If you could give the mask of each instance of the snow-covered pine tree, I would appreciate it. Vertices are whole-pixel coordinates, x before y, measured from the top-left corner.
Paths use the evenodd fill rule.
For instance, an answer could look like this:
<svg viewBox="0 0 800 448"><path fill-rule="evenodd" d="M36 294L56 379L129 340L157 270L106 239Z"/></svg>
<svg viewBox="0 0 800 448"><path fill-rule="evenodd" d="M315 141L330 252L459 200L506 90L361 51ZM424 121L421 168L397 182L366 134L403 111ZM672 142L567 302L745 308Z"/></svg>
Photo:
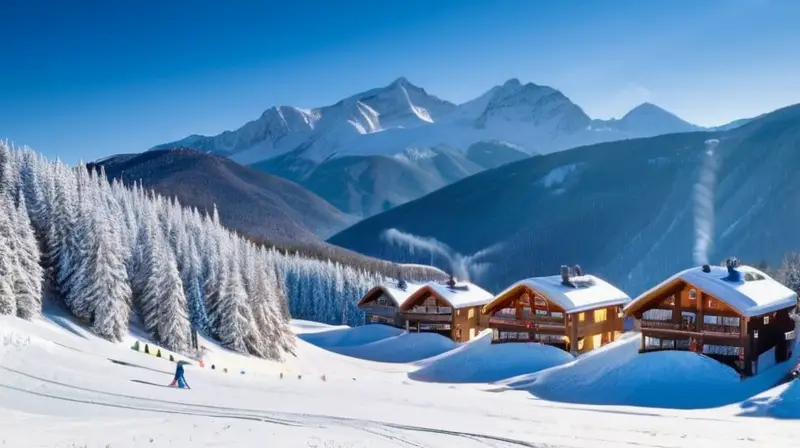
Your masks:
<svg viewBox="0 0 800 448"><path fill-rule="evenodd" d="M158 327L159 341L168 348L175 350L183 350L188 348L191 328L188 317L187 302L184 292L183 285L174 256L168 249L164 240L161 246L155 251L162 260L158 263L164 271L159 275L153 275L153 278L160 278L160 297L158 303Z"/></svg>
<svg viewBox="0 0 800 448"><path fill-rule="evenodd" d="M13 231L10 217L14 215L13 206L4 195L0 194L0 314L9 315L15 315L17 311L16 299L13 286L14 280L18 272L17 263L17 258L14 250L12 237Z"/></svg>
<svg viewBox="0 0 800 448"><path fill-rule="evenodd" d="M783 258L782 263L776 274L776 279L782 283L787 287L800 294L800 253L794 252L786 254Z"/></svg>
<svg viewBox="0 0 800 448"><path fill-rule="evenodd" d="M127 334L130 309L131 292L126 270L118 245L110 228L110 224L101 217L102 209L96 208L93 213L96 235L87 242L85 257L87 258L86 270L82 274L80 283L76 283L73 292L72 308L86 310L90 313L91 328L94 333L112 340L119 341ZM80 316L83 312L75 313Z"/></svg>
<svg viewBox="0 0 800 448"><path fill-rule="evenodd" d="M215 206L212 217L206 215L203 220L202 231L202 242L200 255L203 261L203 281L202 285L204 305L207 315L209 330L213 335L217 324L216 319L218 315L216 311L220 301L220 295L224 280L228 274L227 266L222 262L228 258L222 256L224 249L221 244L225 239L220 232L219 217Z"/></svg>
<svg viewBox="0 0 800 448"><path fill-rule="evenodd" d="M25 197L21 189L18 194L18 205L15 209L15 242L18 272L13 285L17 308L17 316L26 319L30 319L41 314L42 304L42 294L43 272L40 263L40 253L33 228L28 215Z"/></svg>
<svg viewBox="0 0 800 448"><path fill-rule="evenodd" d="M251 333L252 316L247 303L247 297L242 278L240 266L240 261L238 257L231 257L228 261L221 264L227 268L227 277L223 279L219 305L215 309L217 317L213 320L215 324L214 331L223 346L239 352L249 352L247 336ZM234 240L225 245L232 244L231 250L226 250L224 260L232 253L239 252L235 246L239 243L234 238L228 237Z"/></svg>

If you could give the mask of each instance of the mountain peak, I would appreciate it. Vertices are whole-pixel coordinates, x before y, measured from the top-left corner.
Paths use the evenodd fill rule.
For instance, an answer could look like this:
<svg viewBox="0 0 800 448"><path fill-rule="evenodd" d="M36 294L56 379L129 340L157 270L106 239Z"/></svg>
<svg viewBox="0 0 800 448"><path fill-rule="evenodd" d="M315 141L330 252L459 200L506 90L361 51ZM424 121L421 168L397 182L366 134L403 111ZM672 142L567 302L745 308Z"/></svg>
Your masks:
<svg viewBox="0 0 800 448"><path fill-rule="evenodd" d="M404 86L409 85L411 84L405 76L400 76L391 83L390 86Z"/></svg>

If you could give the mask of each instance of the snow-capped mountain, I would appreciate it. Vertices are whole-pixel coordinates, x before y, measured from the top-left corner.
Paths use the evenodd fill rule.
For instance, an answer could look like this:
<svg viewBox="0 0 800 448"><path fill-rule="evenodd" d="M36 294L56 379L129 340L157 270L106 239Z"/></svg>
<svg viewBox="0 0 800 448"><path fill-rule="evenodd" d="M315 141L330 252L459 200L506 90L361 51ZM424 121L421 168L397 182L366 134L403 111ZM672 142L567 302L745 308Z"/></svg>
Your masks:
<svg viewBox="0 0 800 448"><path fill-rule="evenodd" d="M238 129L209 137L193 135L179 141L156 146L153 150L179 146L190 147L230 157L237 162L251 164L294 151L299 157L318 162L333 157L352 155L396 155L410 148L422 148L445 145L465 152L474 143L490 140L504 141L517 146L529 153L547 153L591 143L701 129L650 103L639 106L619 120L593 120L577 105L557 89L512 79L499 86L495 86L474 100L458 105L439 98L401 77L388 85L351 96L332 105L311 109L284 106L269 108L262 116Z"/></svg>
<svg viewBox="0 0 800 448"><path fill-rule="evenodd" d="M521 278L555 273L561 264L578 263L586 270L597 272L633 296L679 270L694 265L693 252L697 238L694 193L708 154L706 140L714 138L720 142L713 152L717 168L714 190L712 242L708 255L709 262L716 263L730 255L753 264L763 260L777 266L784 254L800 246L800 235L795 228L800 216L800 196L793 194L800 189L795 174L800 167L800 104L763 115L740 127L724 131L676 133L649 138L609 142L525 159L476 174L388 211L366 219L329 239L330 243L368 255L387 257L399 262L431 262L429 252L409 249L382 238L382 232L393 228L426 238L434 238L474 261L473 280L496 291ZM432 259L442 268L451 268L452 260L442 257Z"/></svg>
<svg viewBox="0 0 800 448"><path fill-rule="evenodd" d="M605 121L597 120L593 124L599 128L605 127L612 128L620 132L635 134L647 134L651 136L672 133L695 131L703 130L703 128L691 124L681 119L675 115L651 103L643 103L630 111L619 120L613 119Z"/></svg>

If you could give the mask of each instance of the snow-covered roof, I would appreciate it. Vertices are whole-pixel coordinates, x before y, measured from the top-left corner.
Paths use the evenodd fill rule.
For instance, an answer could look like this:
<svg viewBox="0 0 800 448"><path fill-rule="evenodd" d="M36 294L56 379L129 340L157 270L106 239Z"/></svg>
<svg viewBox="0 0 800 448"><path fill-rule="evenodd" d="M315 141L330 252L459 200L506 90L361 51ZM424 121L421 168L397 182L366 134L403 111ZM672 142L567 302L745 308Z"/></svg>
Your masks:
<svg viewBox="0 0 800 448"><path fill-rule="evenodd" d="M685 270L674 275L640 295L626 306L625 311L634 310L652 298L654 293L678 281L686 282L702 290L735 309L745 317L757 316L797 305L797 294L793 291L775 280L763 272L750 266L740 266L735 269L741 273L739 281L724 280L728 275L728 268L717 266L710 266L710 272L703 272L702 267L695 267Z"/></svg>
<svg viewBox="0 0 800 448"><path fill-rule="evenodd" d="M493 298L492 294L478 286L472 283L466 282L457 282L454 289L445 284L436 282L428 282L412 296L418 297L426 289L448 302L452 308L457 309L475 306L480 306L490 302ZM406 304L408 307L413 302L413 297Z"/></svg>
<svg viewBox="0 0 800 448"><path fill-rule="evenodd" d="M496 296L494 300L484 308L484 313L488 313L495 306L499 305L507 299L506 295L514 289L524 286L541 295L561 308L567 313L574 313L598 308L625 304L631 300L627 294L604 280L593 275L571 276L570 280L575 287L563 285L561 275L556 276L534 277L518 281Z"/></svg>
<svg viewBox="0 0 800 448"><path fill-rule="evenodd" d="M368 298L377 290L381 290L383 294L395 302L396 306L399 307L403 305L409 297L423 286L422 284L416 284L407 282L405 290L401 289L395 284L384 284L378 285L370 290L361 300L358 305L362 305L365 301Z"/></svg>

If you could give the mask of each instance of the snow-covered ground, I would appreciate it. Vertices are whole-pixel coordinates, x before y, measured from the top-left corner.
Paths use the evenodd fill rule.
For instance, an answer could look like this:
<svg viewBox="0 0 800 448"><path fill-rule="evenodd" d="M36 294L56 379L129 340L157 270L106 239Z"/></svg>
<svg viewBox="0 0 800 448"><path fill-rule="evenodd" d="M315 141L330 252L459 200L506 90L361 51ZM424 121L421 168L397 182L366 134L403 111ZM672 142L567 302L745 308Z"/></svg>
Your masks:
<svg viewBox="0 0 800 448"><path fill-rule="evenodd" d="M491 384L443 384L411 380L419 372L436 372L436 382L445 380L441 372L451 372L453 381L486 379L486 372L512 374L545 367L532 358L554 360L543 347L491 347L483 337L436 357L411 364L380 363L334 353L298 338L295 358L280 364L229 353L206 340L206 366L187 365L186 374L191 391L163 387L172 380L174 363L129 349L132 339L116 345L92 336L65 316L51 316L31 322L0 315L0 447L184 447L214 446L261 447L618 447L627 446L692 447L797 446L796 418L800 418L800 388L797 383L768 389L765 384L778 376L774 371L757 380L735 381L724 368L708 365L708 360L691 354L633 355L632 337L574 360L564 359L554 367ZM689 394L733 396L724 406L704 409L680 409L662 398ZM341 343L347 330L295 320L293 327L296 333L318 334L317 344L332 330ZM382 341L381 350L392 350L392 340L405 344L415 335L392 334L364 339L348 347L367 347ZM634 406L641 396L662 397L661 408ZM228 373L208 370L211 362L230 367ZM526 349L532 357L528 366L509 358L525 356ZM689 403L682 407L707 407L708 402ZM719 377L719 385L710 385L708 375Z"/></svg>

